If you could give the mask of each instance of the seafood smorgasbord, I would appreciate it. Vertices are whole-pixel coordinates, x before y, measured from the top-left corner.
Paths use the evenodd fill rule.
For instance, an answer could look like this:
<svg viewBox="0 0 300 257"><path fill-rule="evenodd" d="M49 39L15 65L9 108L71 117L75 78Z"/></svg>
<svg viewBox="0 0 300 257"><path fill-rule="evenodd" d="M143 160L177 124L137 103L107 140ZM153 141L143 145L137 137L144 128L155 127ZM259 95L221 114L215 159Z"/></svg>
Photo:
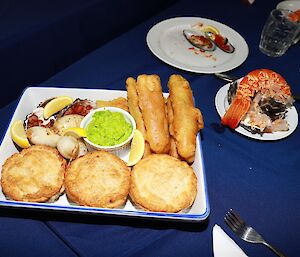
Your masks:
<svg viewBox="0 0 300 257"><path fill-rule="evenodd" d="M222 118L222 124L234 129L240 125L244 127L248 130L254 133L269 133L279 131L286 131L289 129L289 125L285 119L285 115L288 109L292 106L294 101L292 96L290 87L281 75L269 69L257 69L249 73L241 80L236 89L234 88L230 88L228 97L230 106Z"/></svg>
<svg viewBox="0 0 300 257"><path fill-rule="evenodd" d="M155 170L160 169L162 165L166 165L174 172L179 171L180 167L186 167L193 181L193 187L181 185L184 192L190 191L191 195L184 204L176 203L180 207L173 209L162 209L161 211L177 212L192 205L197 191L197 179L191 166L194 160L196 145L196 137L199 130L203 128L203 122L200 110L195 107L192 91L188 83L182 76L172 75L169 79L169 96L168 100L164 97L159 76L142 74L135 79L131 78L126 79L127 98L121 97L109 100L77 99L45 120L43 113L46 105L55 98L55 102L59 96L46 100L24 118L23 134L30 144L20 152L8 158L2 166L2 175L9 174L1 180L3 193L12 200L23 201L47 202L51 200L56 201L59 196L64 194L65 187L67 199L73 204L107 208L116 208L124 204L128 198L130 183L130 167L115 154L101 150L90 150L83 139L88 135L87 131L80 127L85 116L93 110L99 107L120 107L129 112L136 122L137 128L141 133L145 142L145 151L143 157L154 156L152 160L160 160L149 166L150 173L153 169L153 176L159 176L153 179L159 181L161 178ZM55 152L60 162L56 161L55 165L60 167L59 172L68 176L64 176L63 187L60 183L56 191L44 197L30 198L27 193L32 195L39 194L36 179L42 180L47 177L47 157L45 153L45 160L39 160L38 153L44 149L51 153ZM15 186L14 191L31 186L30 191L23 190L22 198L9 191L11 181L4 178L10 178L10 172L27 172L27 161L34 160L35 174L40 174L37 178L30 176L19 181ZM115 180L115 169L113 163L123 168L127 175L119 174L120 181ZM19 170L15 161L16 157L22 157L25 163ZM171 158L171 163L180 164L169 167L167 161ZM150 198L144 207L153 205ZM181 198L174 191L173 199ZM35 153L34 158L29 156L29 153ZM180 178L176 183L185 183ZM175 183L170 178L169 183ZM120 193L116 199L116 192ZM147 183L147 179L141 183ZM115 187L111 183L116 183ZM158 211L154 207L153 211ZM15 140L13 141L20 147Z"/></svg>

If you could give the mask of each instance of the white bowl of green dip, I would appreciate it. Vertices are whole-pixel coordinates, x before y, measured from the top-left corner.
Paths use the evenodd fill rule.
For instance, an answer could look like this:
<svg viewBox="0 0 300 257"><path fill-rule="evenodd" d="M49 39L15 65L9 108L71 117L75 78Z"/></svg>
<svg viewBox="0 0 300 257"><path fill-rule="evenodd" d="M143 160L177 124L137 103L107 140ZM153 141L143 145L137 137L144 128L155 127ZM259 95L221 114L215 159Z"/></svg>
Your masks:
<svg viewBox="0 0 300 257"><path fill-rule="evenodd" d="M124 110L120 108L112 107L103 107L94 110L88 113L83 119L80 125L80 127L85 129L87 135L84 139L88 146L94 150L103 150L115 153L115 154L119 155L118 153L125 150L130 147L130 143L132 139L134 130L136 128L136 124L134 119L129 113Z"/></svg>

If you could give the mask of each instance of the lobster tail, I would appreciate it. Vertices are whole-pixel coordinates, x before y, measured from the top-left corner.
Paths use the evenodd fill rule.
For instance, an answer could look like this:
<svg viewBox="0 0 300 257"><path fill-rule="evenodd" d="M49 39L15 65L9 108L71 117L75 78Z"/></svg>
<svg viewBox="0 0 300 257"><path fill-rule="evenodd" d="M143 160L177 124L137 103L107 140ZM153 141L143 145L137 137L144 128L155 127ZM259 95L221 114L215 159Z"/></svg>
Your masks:
<svg viewBox="0 0 300 257"><path fill-rule="evenodd" d="M223 117L221 121L222 125L228 126L233 129L235 129L239 124L241 120L248 111L250 107L251 102L249 98L247 98L237 97L239 96L235 97L229 108Z"/></svg>

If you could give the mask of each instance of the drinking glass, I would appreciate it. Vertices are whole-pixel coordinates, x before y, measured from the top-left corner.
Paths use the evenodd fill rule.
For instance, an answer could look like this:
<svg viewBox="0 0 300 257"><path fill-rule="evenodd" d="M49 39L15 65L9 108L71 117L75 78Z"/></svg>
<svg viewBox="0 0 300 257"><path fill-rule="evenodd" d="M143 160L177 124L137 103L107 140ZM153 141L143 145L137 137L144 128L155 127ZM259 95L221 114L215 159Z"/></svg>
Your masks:
<svg viewBox="0 0 300 257"><path fill-rule="evenodd" d="M287 10L276 9L271 11L262 31L261 36L259 47L262 53L272 57L278 57L283 55L293 43L300 30L300 25L296 22L292 22L287 16L292 12Z"/></svg>

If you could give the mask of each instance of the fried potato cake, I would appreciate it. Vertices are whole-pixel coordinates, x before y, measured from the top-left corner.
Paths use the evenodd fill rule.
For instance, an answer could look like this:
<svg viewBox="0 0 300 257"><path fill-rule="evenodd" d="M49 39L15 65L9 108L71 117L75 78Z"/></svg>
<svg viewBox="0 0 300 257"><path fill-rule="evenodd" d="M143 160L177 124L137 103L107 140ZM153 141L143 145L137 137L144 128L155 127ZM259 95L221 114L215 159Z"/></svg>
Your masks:
<svg viewBox="0 0 300 257"><path fill-rule="evenodd" d="M168 212L178 212L191 206L195 199L197 192L197 178L192 168L185 162L177 159L169 155L163 154L152 154L143 159L133 168L131 176L131 185L129 194L134 203L144 209L149 211Z"/></svg>
<svg viewBox="0 0 300 257"><path fill-rule="evenodd" d="M35 145L23 150L19 153L14 154L6 160L2 167L1 187L4 193L8 198L18 201L35 202L41 202L54 201L62 193L64 188L63 185L64 175L66 167L66 161L59 153L56 149L45 145Z"/></svg>
<svg viewBox="0 0 300 257"><path fill-rule="evenodd" d="M174 138L176 143L177 151L181 158L185 160L191 164L194 160L195 153L196 147L196 138L198 131L204 127L203 118L201 113L199 109L195 108L193 97L193 94L188 81L180 75L171 75L168 82L169 92L169 97L171 104L173 114L172 115L172 123L173 124L169 125L170 132Z"/></svg>
<svg viewBox="0 0 300 257"><path fill-rule="evenodd" d="M90 152L85 155L74 160L67 169L65 179L65 188L68 198L72 201L80 205L104 208L114 208L119 207L125 203L129 192L130 182L130 168L118 157L108 152L102 151L93 151L95 152Z"/></svg>
<svg viewBox="0 0 300 257"><path fill-rule="evenodd" d="M144 122L146 131L146 139L150 146L152 152L157 153L168 153L170 148L170 138L169 134L167 117L165 104L165 100L162 93L161 82L159 76L155 75L148 75L144 74L138 76L136 85L139 101L139 107L140 107Z"/></svg>

